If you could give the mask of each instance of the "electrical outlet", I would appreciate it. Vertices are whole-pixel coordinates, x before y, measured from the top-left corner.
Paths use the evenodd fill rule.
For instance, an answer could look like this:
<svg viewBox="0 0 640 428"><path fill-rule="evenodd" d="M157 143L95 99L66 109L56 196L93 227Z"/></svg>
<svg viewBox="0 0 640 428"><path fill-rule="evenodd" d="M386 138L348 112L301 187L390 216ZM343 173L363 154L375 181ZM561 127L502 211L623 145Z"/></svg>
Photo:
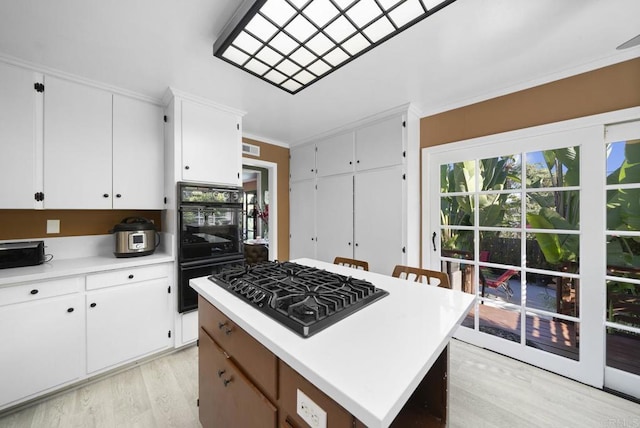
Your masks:
<svg viewBox="0 0 640 428"><path fill-rule="evenodd" d="M46 229L46 233L49 234L59 234L60 232L60 220L55 219L57 220L47 220Z"/></svg>
<svg viewBox="0 0 640 428"><path fill-rule="evenodd" d="M327 424L327 413L321 408L305 394L301 390L297 389L297 414L313 428L326 428Z"/></svg>

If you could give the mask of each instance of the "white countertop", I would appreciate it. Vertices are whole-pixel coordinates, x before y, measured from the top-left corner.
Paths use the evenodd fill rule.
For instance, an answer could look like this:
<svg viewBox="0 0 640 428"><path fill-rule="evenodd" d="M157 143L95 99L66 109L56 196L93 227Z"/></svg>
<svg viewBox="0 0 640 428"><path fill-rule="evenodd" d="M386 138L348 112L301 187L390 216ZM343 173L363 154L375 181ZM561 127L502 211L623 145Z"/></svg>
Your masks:
<svg viewBox="0 0 640 428"><path fill-rule="evenodd" d="M379 288L387 290L390 294L309 338L303 338L204 277L191 280L190 284L205 298L277 356L370 428L381 428L389 426L417 386L446 346L455 330L469 311L475 296L456 291L414 283L387 276L309 259L292 260L299 263L370 281Z"/></svg>
<svg viewBox="0 0 640 428"><path fill-rule="evenodd" d="M53 260L40 265L15 268L0 269L0 287L8 286L25 282L45 280L68 276L85 274L94 272L125 268L129 268L174 261L173 255L157 252L151 255L125 258L117 258L113 255L107 256L98 256Z"/></svg>

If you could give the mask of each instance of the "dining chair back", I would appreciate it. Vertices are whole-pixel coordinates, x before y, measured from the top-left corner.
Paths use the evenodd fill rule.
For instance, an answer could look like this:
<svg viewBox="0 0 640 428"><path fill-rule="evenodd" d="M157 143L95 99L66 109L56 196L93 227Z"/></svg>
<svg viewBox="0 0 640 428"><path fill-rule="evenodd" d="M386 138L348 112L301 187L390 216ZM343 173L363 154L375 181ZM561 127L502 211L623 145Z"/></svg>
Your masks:
<svg viewBox="0 0 640 428"><path fill-rule="evenodd" d="M430 270L424 269L401 265L396 265L391 276L409 280L413 279L414 282L422 282L426 279L426 283L431 285L431 280L435 278L439 281L437 286L443 288L451 289L449 278L447 274L439 271Z"/></svg>
<svg viewBox="0 0 640 428"><path fill-rule="evenodd" d="M334 264L341 265L358 269L359 268L368 271L369 267L368 262L355 259L346 258L342 257L335 257Z"/></svg>

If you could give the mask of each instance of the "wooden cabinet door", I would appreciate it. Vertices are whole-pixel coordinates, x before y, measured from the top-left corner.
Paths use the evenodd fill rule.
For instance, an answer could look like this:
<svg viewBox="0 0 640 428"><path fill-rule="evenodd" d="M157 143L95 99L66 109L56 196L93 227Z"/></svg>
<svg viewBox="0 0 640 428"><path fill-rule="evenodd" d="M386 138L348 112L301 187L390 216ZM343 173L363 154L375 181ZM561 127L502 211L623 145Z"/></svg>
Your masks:
<svg viewBox="0 0 640 428"><path fill-rule="evenodd" d="M169 329L172 321L170 295L166 278L92 291L86 295L87 324L87 372L92 373L138 357L143 356L170 346Z"/></svg>
<svg viewBox="0 0 640 428"><path fill-rule="evenodd" d="M314 180L303 180L305 181L292 182L290 186L290 259L306 257L311 258L315 258L315 185Z"/></svg>
<svg viewBox="0 0 640 428"><path fill-rule="evenodd" d="M111 209L112 202L112 94L95 88L47 76L45 80L44 121L44 189L45 197L44 206L48 209Z"/></svg>
<svg viewBox="0 0 640 428"><path fill-rule="evenodd" d="M360 171L402 164L403 160L403 125L401 116L396 116L375 123L357 130L355 138L356 170Z"/></svg>
<svg viewBox="0 0 640 428"><path fill-rule="evenodd" d="M404 259L403 246L406 213L403 195L404 182L402 168L398 166L393 168L374 170L355 174L355 217L354 226L355 246L354 255L356 259L368 261L371 271L391 275L395 265L402 263Z"/></svg>
<svg viewBox="0 0 640 428"><path fill-rule="evenodd" d="M0 341L2 348L0 355L0 407L16 401L78 379L83 375L84 315L82 297L79 293L43 299L0 307Z"/></svg>
<svg viewBox="0 0 640 428"><path fill-rule="evenodd" d="M182 101L182 178L186 181L239 185L241 181L240 174L242 165L240 118L233 114L200 104L186 101Z"/></svg>
<svg viewBox="0 0 640 428"><path fill-rule="evenodd" d="M294 182L296 181L312 179L315 177L316 160L315 157L316 153L315 146L314 144L301 146L290 148L290 181Z"/></svg>
<svg viewBox="0 0 640 428"><path fill-rule="evenodd" d="M149 103L118 95L113 95L113 209L138 209L159 210L164 208L164 170L163 111L161 107Z"/></svg>
<svg viewBox="0 0 640 428"><path fill-rule="evenodd" d="M0 209L33 209L35 205L34 193L42 190L36 180L36 148L37 144L35 131L36 113L36 99L43 96L34 90L34 85L36 81L32 72L8 65L0 64L0 184Z"/></svg>
<svg viewBox="0 0 640 428"><path fill-rule="evenodd" d="M200 421L204 428L227 427L260 428L275 428L277 423L277 409L250 381L225 353L208 335L204 330L200 329L199 338L199 403Z"/></svg>
<svg viewBox="0 0 640 428"><path fill-rule="evenodd" d="M317 173L317 177L322 177L352 172L354 171L354 133L350 132L345 134L337 135L317 143L316 163Z"/></svg>
<svg viewBox="0 0 640 428"><path fill-rule="evenodd" d="M318 178L316 196L316 224L317 228L316 259L332 263L337 256L352 258L353 254L353 174L345 174Z"/></svg>

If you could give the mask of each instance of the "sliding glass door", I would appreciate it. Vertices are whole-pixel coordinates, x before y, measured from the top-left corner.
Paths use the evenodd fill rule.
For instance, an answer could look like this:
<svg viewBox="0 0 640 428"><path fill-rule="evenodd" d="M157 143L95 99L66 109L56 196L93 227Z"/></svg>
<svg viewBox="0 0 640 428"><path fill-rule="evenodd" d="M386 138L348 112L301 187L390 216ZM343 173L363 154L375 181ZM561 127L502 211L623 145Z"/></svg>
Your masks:
<svg viewBox="0 0 640 428"><path fill-rule="evenodd" d="M530 129L423 150L423 265L449 272L453 287L478 296L475 304L455 336L461 339L479 345L598 387L605 386L640 398L640 211L640 122L609 126L592 119L591 123Z"/></svg>

